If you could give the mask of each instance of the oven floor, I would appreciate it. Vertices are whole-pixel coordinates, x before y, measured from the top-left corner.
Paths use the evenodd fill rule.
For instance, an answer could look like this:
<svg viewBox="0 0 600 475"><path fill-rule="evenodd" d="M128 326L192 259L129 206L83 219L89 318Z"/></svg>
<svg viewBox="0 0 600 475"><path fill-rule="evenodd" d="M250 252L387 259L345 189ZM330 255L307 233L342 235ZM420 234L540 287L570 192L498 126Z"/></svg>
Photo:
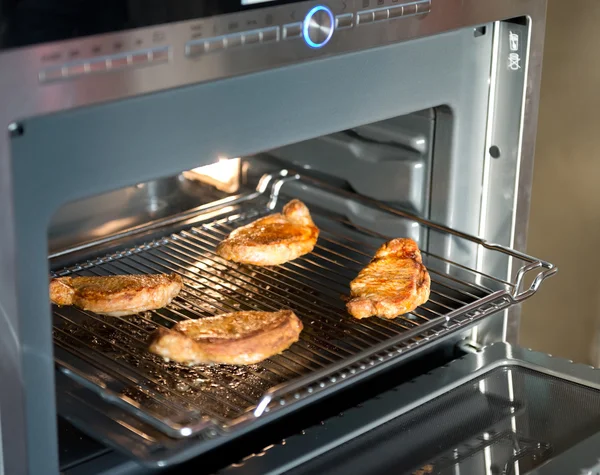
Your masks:
<svg viewBox="0 0 600 475"><path fill-rule="evenodd" d="M59 417L58 422L59 446L59 460L61 471L65 471L71 468L111 452L112 451L80 431L63 418Z"/></svg>

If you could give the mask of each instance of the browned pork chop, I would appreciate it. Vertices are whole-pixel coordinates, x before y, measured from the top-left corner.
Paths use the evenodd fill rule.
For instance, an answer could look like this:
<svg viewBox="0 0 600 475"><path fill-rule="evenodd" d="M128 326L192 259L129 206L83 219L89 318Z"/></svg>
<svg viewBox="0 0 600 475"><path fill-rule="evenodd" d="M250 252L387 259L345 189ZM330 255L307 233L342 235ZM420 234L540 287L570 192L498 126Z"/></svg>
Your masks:
<svg viewBox="0 0 600 475"><path fill-rule="evenodd" d="M246 365L258 363L289 348L298 339L303 327L302 323L292 311L285 310L277 312L244 311L179 322L170 330L159 328L153 336L149 348L151 352L169 360L190 365L206 363L217 363L239 365Z"/></svg>
<svg viewBox="0 0 600 475"><path fill-rule="evenodd" d="M87 311L110 316L125 316L166 306L177 296L183 285L181 277L175 274L158 274L154 275L124 275L80 277L62 277L52 279L50 283L50 298L53 303L63 306L72 305Z"/></svg>
<svg viewBox="0 0 600 475"><path fill-rule="evenodd" d="M421 254L415 241L411 239L399 238L383 244L377 251L373 259L358 275L351 283L351 298L347 303L347 308L350 314L360 319L372 316L378 316L391 319L412 311L428 300L430 291L430 277L422 261Z"/></svg>
<svg viewBox="0 0 600 475"><path fill-rule="evenodd" d="M294 199L285 205L281 214L274 214L259 219L254 222L234 230L217 248L217 253L225 259L236 262L263 266L278 265L287 262L312 251L318 239L319 231L313 222L308 209L301 201Z"/></svg>

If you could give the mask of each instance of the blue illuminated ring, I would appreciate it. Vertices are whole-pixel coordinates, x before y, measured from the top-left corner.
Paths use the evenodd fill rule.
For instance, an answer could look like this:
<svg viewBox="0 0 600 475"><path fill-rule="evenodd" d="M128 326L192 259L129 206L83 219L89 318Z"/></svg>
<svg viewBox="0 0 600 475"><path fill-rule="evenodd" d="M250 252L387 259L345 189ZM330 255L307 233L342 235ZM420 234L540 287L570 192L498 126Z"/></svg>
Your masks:
<svg viewBox="0 0 600 475"><path fill-rule="evenodd" d="M320 48L324 46L331 38L333 34L335 21L332 11L328 8L324 6L318 5L311 9L306 16L303 23L303 37L308 46L312 48ZM328 35L322 43L316 43L311 40L308 33L309 24L311 19L318 11L325 11L330 18L331 24L331 29Z"/></svg>

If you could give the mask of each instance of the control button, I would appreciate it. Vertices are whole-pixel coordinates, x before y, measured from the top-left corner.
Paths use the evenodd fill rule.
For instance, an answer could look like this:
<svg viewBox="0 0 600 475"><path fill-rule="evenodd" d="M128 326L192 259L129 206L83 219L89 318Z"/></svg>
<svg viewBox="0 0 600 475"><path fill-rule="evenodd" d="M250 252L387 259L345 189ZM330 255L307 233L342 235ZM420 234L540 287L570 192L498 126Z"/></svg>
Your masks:
<svg viewBox="0 0 600 475"><path fill-rule="evenodd" d="M422 14L429 13L431 10L431 2L428 0L423 2L417 3L417 12L418 14Z"/></svg>
<svg viewBox="0 0 600 475"><path fill-rule="evenodd" d="M162 47L153 50L137 51L99 58L91 59L84 61L65 64L60 67L52 68L40 72L39 77L40 81L49 81L61 79L73 78L91 73L97 73L121 69L130 66L142 65L152 63L169 61L169 47ZM201 46L204 50L204 43L200 42L191 46Z"/></svg>
<svg viewBox="0 0 600 475"><path fill-rule="evenodd" d="M249 45L259 43L260 39L260 36L258 31L251 31L253 32L249 32L243 33L243 41L244 45Z"/></svg>
<svg viewBox="0 0 600 475"><path fill-rule="evenodd" d="M39 77L41 81L50 81L62 79L66 76L63 75L63 68L61 67L58 67L54 68L50 68L45 70L40 73Z"/></svg>
<svg viewBox="0 0 600 475"><path fill-rule="evenodd" d="M190 42L186 44L186 48L185 52L186 56L193 57L203 54L204 54L205 50L204 45L204 41L198 41L194 42Z"/></svg>
<svg viewBox="0 0 600 475"><path fill-rule="evenodd" d="M103 72L107 70L107 60L105 59L98 59L100 60L95 60L90 62L88 65L88 70L90 73L94 73Z"/></svg>
<svg viewBox="0 0 600 475"><path fill-rule="evenodd" d="M128 56L126 55L120 55L122 56L117 56L109 58L110 64L109 69L115 69L122 68L128 66Z"/></svg>
<svg viewBox="0 0 600 475"><path fill-rule="evenodd" d="M388 9L390 19L395 18L401 17L403 14L403 6L395 6L397 7L392 7Z"/></svg>
<svg viewBox="0 0 600 475"><path fill-rule="evenodd" d="M329 42L333 34L335 26L335 20L332 12L329 8L319 5L311 9L306 16L303 23L303 36L306 43L312 48L318 48L322 47Z"/></svg>
<svg viewBox="0 0 600 475"><path fill-rule="evenodd" d="M279 37L279 27L272 27L270 28L266 28L262 30L261 31L261 42L264 43L278 41Z"/></svg>
<svg viewBox="0 0 600 475"><path fill-rule="evenodd" d="M227 48L229 49L238 47L242 45L242 35L240 34L233 34L225 37L225 41L226 47Z"/></svg>
<svg viewBox="0 0 600 475"><path fill-rule="evenodd" d="M210 53L224 49L225 45L223 39L224 38L216 38L212 39L206 40L204 44L205 52Z"/></svg>
<svg viewBox="0 0 600 475"><path fill-rule="evenodd" d="M76 63L78 64L73 64L66 66L66 74L63 75L69 78L70 78L78 76L85 74L89 71L89 65L85 63Z"/></svg>
<svg viewBox="0 0 600 475"><path fill-rule="evenodd" d="M137 52L131 54L131 59L130 64L133 65L141 65L149 62L149 53L147 52Z"/></svg>
<svg viewBox="0 0 600 475"><path fill-rule="evenodd" d="M372 11L368 12L359 12L357 16L357 24L364 24L373 22L374 16Z"/></svg>
<svg viewBox="0 0 600 475"><path fill-rule="evenodd" d="M167 48L160 48L162 49L158 49L152 50L152 61L153 63L164 62L168 62L169 60L169 49Z"/></svg>
<svg viewBox="0 0 600 475"><path fill-rule="evenodd" d="M403 5L403 16L407 16L416 14L417 12L417 8L415 3L411 3L413 4L409 4Z"/></svg>
<svg viewBox="0 0 600 475"><path fill-rule="evenodd" d="M388 18L388 11L389 10L385 9L374 10L374 21L378 21L387 20Z"/></svg>
<svg viewBox="0 0 600 475"><path fill-rule="evenodd" d="M302 23L298 22L299 23L293 23L287 24L283 26L283 39L290 39L297 38L301 37L302 33Z"/></svg>
<svg viewBox="0 0 600 475"><path fill-rule="evenodd" d="M352 12L347 14L337 15L336 18L336 29L338 29L351 28L353 24L353 16Z"/></svg>

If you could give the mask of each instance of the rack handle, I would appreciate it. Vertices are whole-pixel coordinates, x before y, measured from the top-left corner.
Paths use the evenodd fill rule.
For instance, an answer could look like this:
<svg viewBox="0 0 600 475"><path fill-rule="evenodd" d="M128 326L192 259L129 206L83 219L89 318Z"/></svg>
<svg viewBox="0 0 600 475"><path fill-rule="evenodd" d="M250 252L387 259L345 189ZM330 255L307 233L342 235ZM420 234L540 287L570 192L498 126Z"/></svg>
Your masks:
<svg viewBox="0 0 600 475"><path fill-rule="evenodd" d="M360 200L371 204L392 214L413 220L427 226L467 240L482 246L487 249L495 250L528 263L518 271L517 280L511 295L514 301L518 303L530 297L536 292L543 281L557 272L557 267L548 262L537 259L524 253L510 248L506 246L488 242L480 238L460 232L446 226L427 221L419 217L384 205L361 195ZM271 189L271 202L273 206L277 200L280 189L287 181L302 180L315 184L321 188L332 190L341 195L348 195L349 193L335 188L315 178L289 170L283 170L278 174L272 174L264 176L258 191L264 192L270 185ZM524 278L526 274L537 269L538 273L528 288L524 289Z"/></svg>
<svg viewBox="0 0 600 475"><path fill-rule="evenodd" d="M512 294L513 299L517 302L522 302L537 292L540 286L545 279L555 274L558 270L556 266L550 263L543 261L537 261L524 266L518 271L515 287ZM537 270L537 274L527 289L525 286L525 277L528 273Z"/></svg>

